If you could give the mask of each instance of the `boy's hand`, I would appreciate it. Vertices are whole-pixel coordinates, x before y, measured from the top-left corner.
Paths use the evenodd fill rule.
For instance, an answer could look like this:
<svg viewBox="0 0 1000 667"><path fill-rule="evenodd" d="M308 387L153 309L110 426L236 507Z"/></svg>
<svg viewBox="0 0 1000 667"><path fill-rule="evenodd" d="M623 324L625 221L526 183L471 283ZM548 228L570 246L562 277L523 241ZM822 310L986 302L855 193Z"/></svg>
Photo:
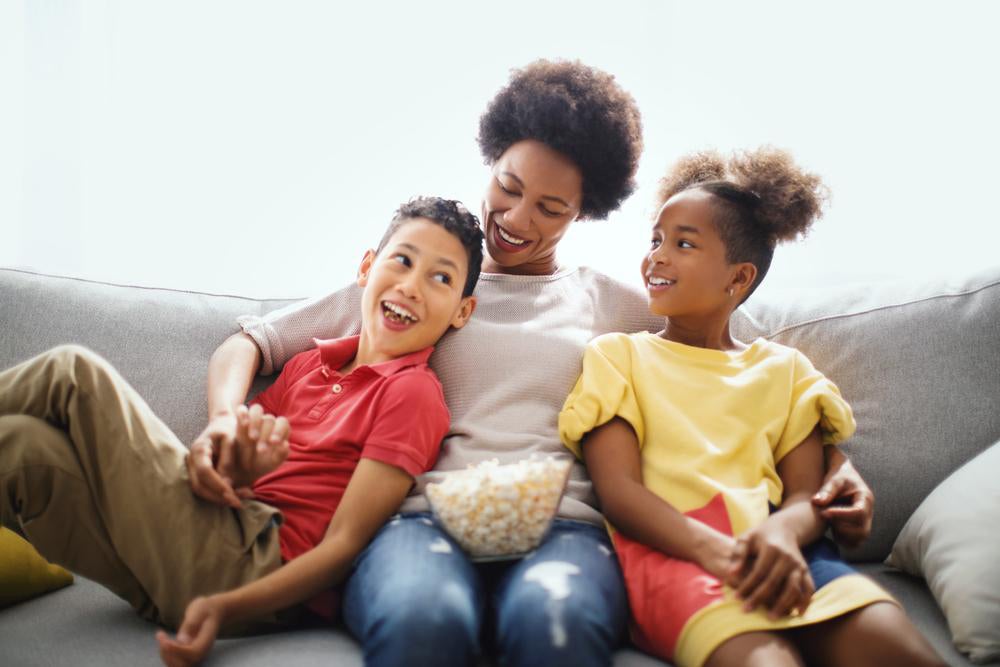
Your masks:
<svg viewBox="0 0 1000 667"><path fill-rule="evenodd" d="M207 426L191 445L186 461L190 484L194 494L210 502L239 508L240 500L233 487L231 477L227 477L228 473L221 472L222 465L217 470L216 461L221 464L232 459L237 430L237 418L235 414L226 414L213 417Z"/></svg>
<svg viewBox="0 0 1000 667"><path fill-rule="evenodd" d="M212 597L200 597L195 599L187 606L183 620L178 630L176 638L171 638L164 630L156 633L161 658L167 667L185 667L199 663L203 660L213 645L223 619L223 609Z"/></svg>
<svg viewBox="0 0 1000 667"><path fill-rule="evenodd" d="M244 497L252 497L251 485L262 476L278 468L288 456L289 446L290 427L286 418L266 414L258 403L250 407L241 404L236 410L237 424L235 438L236 445L234 455L226 470L222 468L220 459L220 472L228 474L233 481L237 493Z"/></svg>
<svg viewBox="0 0 1000 667"><path fill-rule="evenodd" d="M750 611L760 605L768 609L770 618L775 619L796 611L800 613L805 611L815 590L815 585L794 534L776 522L768 520L756 528L744 534L737 540L735 564L729 580L737 581L736 590L738 596L745 600L744 611Z"/></svg>

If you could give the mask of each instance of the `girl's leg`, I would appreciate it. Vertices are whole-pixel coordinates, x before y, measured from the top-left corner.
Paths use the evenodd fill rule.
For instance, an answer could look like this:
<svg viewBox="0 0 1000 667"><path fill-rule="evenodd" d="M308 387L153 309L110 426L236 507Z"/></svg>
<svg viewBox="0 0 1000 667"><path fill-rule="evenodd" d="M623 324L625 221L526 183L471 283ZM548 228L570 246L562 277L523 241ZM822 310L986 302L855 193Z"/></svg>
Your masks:
<svg viewBox="0 0 1000 667"><path fill-rule="evenodd" d="M800 667L805 664L796 648L790 640L778 634L766 632L751 632L733 637L722 644L712 653L704 667Z"/></svg>
<svg viewBox="0 0 1000 667"><path fill-rule="evenodd" d="M611 665L613 653L623 639L628 613L626 594L620 568L604 529L582 522L556 520L545 540L532 555L509 567L498 583L494 599L497 620L496 639L501 664L522 667L530 665L583 667L591 665Z"/></svg>
<svg viewBox="0 0 1000 667"><path fill-rule="evenodd" d="M479 653L479 637L483 606L483 592L479 576L458 545L425 514L409 514L394 519L381 529L358 558L344 591L343 612L346 625L362 645L366 666L420 665L461 666L473 664Z"/></svg>
<svg viewBox="0 0 1000 667"><path fill-rule="evenodd" d="M888 602L878 602L830 621L790 631L786 634L799 648L810 665L836 667L943 667L945 664L900 607Z"/></svg>
<svg viewBox="0 0 1000 667"><path fill-rule="evenodd" d="M276 530L271 520L273 509L251 500L239 512L194 498L183 461L187 450L111 366L95 354L79 346L62 346L0 373L0 515L3 521L25 535L45 557L97 581L122 596L146 617L173 627L180 621L187 602L196 595L231 588L263 575L281 564Z"/></svg>

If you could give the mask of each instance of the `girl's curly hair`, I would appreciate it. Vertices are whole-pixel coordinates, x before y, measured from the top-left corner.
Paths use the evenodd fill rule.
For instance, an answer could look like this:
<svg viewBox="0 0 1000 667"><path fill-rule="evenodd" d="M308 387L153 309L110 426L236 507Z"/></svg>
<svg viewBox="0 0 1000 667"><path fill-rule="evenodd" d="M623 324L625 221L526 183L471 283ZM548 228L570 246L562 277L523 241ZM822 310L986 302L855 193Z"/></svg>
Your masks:
<svg viewBox="0 0 1000 667"><path fill-rule="evenodd" d="M753 151L737 152L727 158L714 151L704 151L681 158L660 182L656 200L657 212L673 195L697 187L714 195L720 207L716 223L727 250L728 263L751 262L757 267L758 275L746 296L752 294L768 272L776 245L805 235L815 220L822 215L822 209L829 197L828 190L819 177L798 167L787 152L771 147L763 147Z"/></svg>
<svg viewBox="0 0 1000 667"><path fill-rule="evenodd" d="M492 100L480 119L478 142L486 164L493 164L512 144L525 139L534 139L569 157L583 173L583 198L580 215L587 218L604 218L635 190L635 175L643 145L640 114L633 97L622 89L612 75L578 62L538 60L512 73L510 81Z"/></svg>

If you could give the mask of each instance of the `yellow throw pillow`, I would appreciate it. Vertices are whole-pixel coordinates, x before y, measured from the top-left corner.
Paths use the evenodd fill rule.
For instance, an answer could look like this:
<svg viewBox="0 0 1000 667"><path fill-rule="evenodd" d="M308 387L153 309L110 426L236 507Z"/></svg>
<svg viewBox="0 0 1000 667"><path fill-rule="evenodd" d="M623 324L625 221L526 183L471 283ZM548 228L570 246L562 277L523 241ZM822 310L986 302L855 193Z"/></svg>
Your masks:
<svg viewBox="0 0 1000 667"><path fill-rule="evenodd" d="M15 533L5 528L0 528L0 608L61 588L73 582L73 576L61 567L48 563L35 549L32 545Z"/></svg>

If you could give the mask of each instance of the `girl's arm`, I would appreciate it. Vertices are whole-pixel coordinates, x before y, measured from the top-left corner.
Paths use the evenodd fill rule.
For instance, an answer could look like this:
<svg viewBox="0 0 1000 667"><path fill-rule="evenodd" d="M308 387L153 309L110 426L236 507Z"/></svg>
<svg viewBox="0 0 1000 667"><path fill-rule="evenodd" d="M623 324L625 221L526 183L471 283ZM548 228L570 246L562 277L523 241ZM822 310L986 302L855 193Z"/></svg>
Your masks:
<svg viewBox="0 0 1000 667"><path fill-rule="evenodd" d="M783 485L783 498L780 510L772 514L764 523L740 537L738 549L743 576L736 592L745 600L747 610L762 605L768 608L772 617L780 617L794 610L804 611L815 588L800 548L821 538L826 526L819 509L813 506L812 497L821 485L824 471L824 456L822 439L819 429L815 428L803 442L789 452L776 466Z"/></svg>
<svg viewBox="0 0 1000 667"><path fill-rule="evenodd" d="M401 505L413 483L413 477L395 466L362 458L353 474L322 541L313 549L260 579L228 592L195 599L189 604L175 640L162 631L157 634L161 656L165 664L172 666L195 664L204 658L211 647L220 626L226 623L255 617L292 606L307 599L345 579L354 559L368 543L377 531Z"/></svg>
<svg viewBox="0 0 1000 667"><path fill-rule="evenodd" d="M636 434L631 425L621 417L617 417L589 432L583 439L582 449L586 466L601 504L603 513L614 527L628 537L673 557L698 563L704 569L718 578L728 581L733 564L735 540L698 521L685 516L672 506L645 487L642 481L640 451Z"/></svg>

